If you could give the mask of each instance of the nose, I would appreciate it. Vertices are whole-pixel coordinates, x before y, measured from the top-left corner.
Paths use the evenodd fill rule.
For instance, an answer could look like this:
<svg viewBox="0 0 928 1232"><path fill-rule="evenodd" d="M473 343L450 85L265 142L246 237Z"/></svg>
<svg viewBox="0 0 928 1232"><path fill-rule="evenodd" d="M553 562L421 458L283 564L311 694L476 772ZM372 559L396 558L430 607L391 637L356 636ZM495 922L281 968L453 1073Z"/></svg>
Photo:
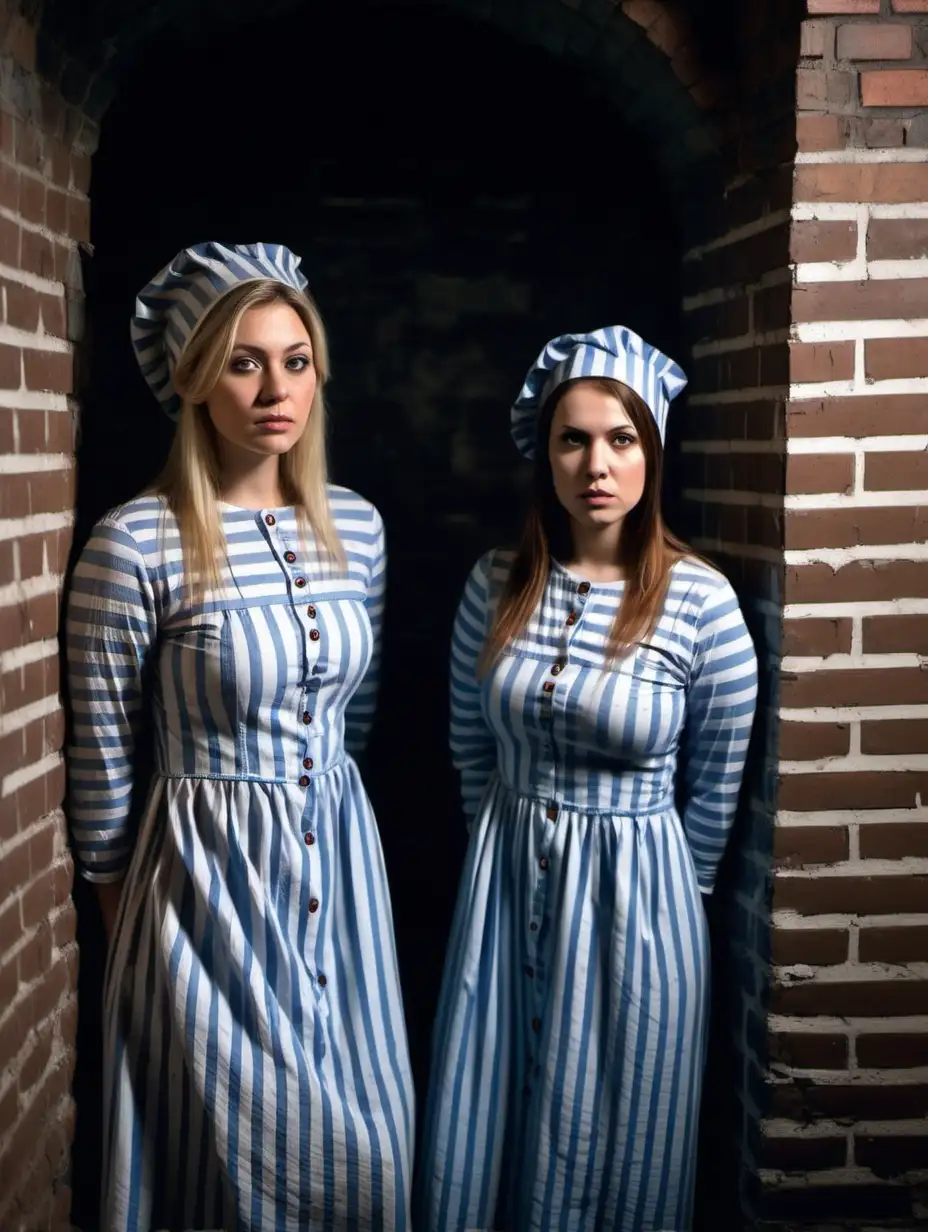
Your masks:
<svg viewBox="0 0 928 1232"><path fill-rule="evenodd" d="M264 378L261 385L260 398L263 405L273 406L285 401L288 395L288 389L285 372L277 364L269 363L264 370Z"/></svg>
<svg viewBox="0 0 928 1232"><path fill-rule="evenodd" d="M608 466L606 456L606 442L595 440L590 443L587 458L587 473L590 479L598 479L604 477L608 472Z"/></svg>

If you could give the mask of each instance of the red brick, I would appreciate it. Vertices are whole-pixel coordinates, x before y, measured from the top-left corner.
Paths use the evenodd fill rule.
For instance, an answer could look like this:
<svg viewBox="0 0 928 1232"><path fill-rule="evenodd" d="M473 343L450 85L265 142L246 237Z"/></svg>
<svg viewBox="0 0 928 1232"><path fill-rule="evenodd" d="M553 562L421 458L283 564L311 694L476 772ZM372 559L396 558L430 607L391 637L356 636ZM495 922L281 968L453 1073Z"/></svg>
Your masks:
<svg viewBox="0 0 928 1232"><path fill-rule="evenodd" d="M928 219L871 219L867 231L867 255L870 260L919 258L928 255Z"/></svg>
<svg viewBox="0 0 928 1232"><path fill-rule="evenodd" d="M928 568L921 562L891 561L874 560L870 561L853 561L837 569L823 564L789 566L786 571L786 603L819 602L837 602L928 597Z"/></svg>
<svg viewBox="0 0 928 1232"><path fill-rule="evenodd" d="M4 283L6 303L6 321L16 328L31 332L37 330L39 319L39 296L35 289L10 281Z"/></svg>
<svg viewBox="0 0 928 1232"><path fill-rule="evenodd" d="M902 615L898 616L885 616L863 617L863 649L865 653L907 653L928 654L928 622L922 615Z"/></svg>
<svg viewBox="0 0 928 1232"><path fill-rule="evenodd" d="M784 516L784 547L799 550L814 548L843 547L873 544L903 544L928 541L928 509L917 506L901 506L897 508L858 508L823 510L786 510Z"/></svg>
<svg viewBox="0 0 928 1232"><path fill-rule="evenodd" d="M865 364L866 376L872 380L877 380L914 377L922 377L928 370L928 338L897 338L895 339L870 339L865 342Z"/></svg>
<svg viewBox="0 0 928 1232"><path fill-rule="evenodd" d="M67 330L66 307L63 297L44 293L40 295L41 316L43 329L47 334L60 338L67 338Z"/></svg>
<svg viewBox="0 0 928 1232"><path fill-rule="evenodd" d="M790 966L804 964L819 966L839 965L847 961L849 944L847 929L801 929L773 928L770 939L772 962L778 966Z"/></svg>
<svg viewBox="0 0 928 1232"><path fill-rule="evenodd" d="M836 618L817 618L813 619L791 619L784 621L782 654L787 655L810 656L824 656L849 653L851 648L852 626L850 619Z"/></svg>
<svg viewBox="0 0 928 1232"><path fill-rule="evenodd" d="M912 26L900 24L881 24L849 23L838 25L836 51L838 59L861 60L907 60L911 58L913 50Z"/></svg>
<svg viewBox="0 0 928 1232"><path fill-rule="evenodd" d="M915 808L928 794L928 772L902 771L820 772L805 774L789 774L781 776L778 797L780 809L815 812L848 809ZM899 878L903 893L911 884ZM900 906L896 910L923 910L915 907L904 908ZM928 878L924 878L921 890L928 888Z"/></svg>
<svg viewBox="0 0 928 1232"><path fill-rule="evenodd" d="M23 230L21 240L21 262L24 269L42 277L51 279L55 277L54 248L50 240L43 235L34 232Z"/></svg>
<svg viewBox="0 0 928 1232"><path fill-rule="evenodd" d="M791 383L820 382L852 379L854 374L855 346L854 342L812 343L791 342L789 348Z"/></svg>
<svg viewBox="0 0 928 1232"><path fill-rule="evenodd" d="M885 149L902 147L905 143L906 130L902 120L869 116L859 118L857 122L857 130L863 138L863 142L867 148Z"/></svg>
<svg viewBox="0 0 928 1232"><path fill-rule="evenodd" d="M877 1034L868 1033L858 1035L856 1043L856 1052L859 1065L869 1068L913 1068L928 1065L928 1033L919 1034L914 1032Z"/></svg>
<svg viewBox="0 0 928 1232"><path fill-rule="evenodd" d="M844 148L847 140L847 121L842 116L813 114L798 114L796 121L796 140L800 152L817 152Z"/></svg>
<svg viewBox="0 0 928 1232"><path fill-rule="evenodd" d="M797 105L800 110L809 110L832 106L845 106L851 102L856 88L856 74L830 68L818 68L800 67L797 71Z"/></svg>
<svg viewBox="0 0 928 1232"><path fill-rule="evenodd" d="M792 454L787 457L786 468L786 492L790 494L813 493L846 493L852 490L854 482L854 456L850 454L828 454L816 455Z"/></svg>
<svg viewBox="0 0 928 1232"><path fill-rule="evenodd" d="M788 1173L792 1172L805 1173L845 1166L847 1156L847 1140L842 1137L773 1137L764 1135L762 1142L758 1163L762 1167Z"/></svg>
<svg viewBox="0 0 928 1232"><path fill-rule="evenodd" d="M862 754L881 755L920 754L928 748L928 720L907 719L903 720L885 720L865 721L861 723L861 750ZM927 622L923 618L917 618L924 626ZM928 640L928 631L924 635Z"/></svg>
<svg viewBox="0 0 928 1232"><path fill-rule="evenodd" d="M920 202L928 198L928 164L916 163L883 163L877 164L818 165L806 163L795 168L795 195L798 202L816 202L820 201L890 203ZM856 284L831 284L838 287L848 287ZM892 282L887 289L891 290L899 284Z"/></svg>
<svg viewBox="0 0 928 1232"><path fill-rule="evenodd" d="M861 101L864 106L918 107L928 106L928 69L895 69L893 70L875 70L863 71L860 75Z"/></svg>
<svg viewBox="0 0 928 1232"><path fill-rule="evenodd" d="M68 233L72 239L82 242L87 242L90 238L90 201L82 195L71 195L68 200Z"/></svg>
<svg viewBox="0 0 928 1232"><path fill-rule="evenodd" d="M808 981L774 985L771 991L769 1008L772 1013L802 1016L826 1015L836 1017L871 1017L920 1015L925 1013L928 1006L928 981L912 979L854 981L845 983Z"/></svg>
<svg viewBox="0 0 928 1232"><path fill-rule="evenodd" d="M792 227L790 238L790 258L796 262L826 262L851 260L857 255L857 224L849 221L795 221Z"/></svg>
<svg viewBox="0 0 928 1232"><path fill-rule="evenodd" d="M928 12L928 0L892 0L892 6L893 12L904 13L921 13Z"/></svg>
<svg viewBox="0 0 928 1232"><path fill-rule="evenodd" d="M87 154L72 152L71 156L70 171L71 186L75 191L85 194L89 192L91 177L91 159Z"/></svg>
<svg viewBox="0 0 928 1232"><path fill-rule="evenodd" d="M865 459L864 478L864 485L867 490L876 491L889 491L918 489L928 487L928 454L924 451L894 453L869 453Z"/></svg>
<svg viewBox="0 0 928 1232"><path fill-rule="evenodd" d="M19 348L4 345L0 345L0 389L19 389L22 382L22 372L21 353Z"/></svg>
<svg viewBox="0 0 928 1232"><path fill-rule="evenodd" d="M870 963L902 964L928 962L928 927L869 926L861 928L859 938L859 954L861 962ZM867 829L880 828L876 826Z"/></svg>
<svg viewBox="0 0 928 1232"><path fill-rule="evenodd" d="M59 352L23 350L23 365L26 387L31 390L42 390L69 394L73 389L73 357L70 352Z"/></svg>
<svg viewBox="0 0 928 1232"><path fill-rule="evenodd" d="M847 1068L849 1048L847 1035L819 1032L782 1031L768 1035L768 1050L770 1059L795 1068L843 1070ZM806 930L793 930L797 932Z"/></svg>
<svg viewBox="0 0 928 1232"><path fill-rule="evenodd" d="M48 191L46 210L49 230L61 235L67 234L68 226L68 195L59 189L51 188Z"/></svg>
<svg viewBox="0 0 928 1232"><path fill-rule="evenodd" d="M855 396L791 401L786 408L789 436L803 437L843 435L857 437L886 434L899 435L922 433L928 411L928 395L898 394L897 395Z"/></svg>
<svg viewBox="0 0 928 1232"><path fill-rule="evenodd" d="M45 453L47 448L47 413L41 410L17 411L17 420L19 432L19 453L24 454Z"/></svg>
<svg viewBox="0 0 928 1232"><path fill-rule="evenodd" d="M803 21L801 28L800 57L818 60L827 54L831 55L834 45L834 26L829 21Z"/></svg>
<svg viewBox="0 0 928 1232"><path fill-rule="evenodd" d="M910 823L900 822L882 824L862 825L860 831L860 850L862 858L901 860L909 858L928 858L928 826L916 822ZM928 963L928 944L924 951L924 960ZM928 928L923 935L928 939Z"/></svg>
<svg viewBox="0 0 928 1232"><path fill-rule="evenodd" d="M814 760L831 756L844 756L849 752L850 730L847 724L781 721L779 728L779 755L786 760Z"/></svg>
<svg viewBox="0 0 928 1232"><path fill-rule="evenodd" d="M880 0L808 0L807 6L809 14L877 14L880 10Z"/></svg>
<svg viewBox="0 0 928 1232"><path fill-rule="evenodd" d="M875 1084L854 1083L846 1085L805 1085L801 1088L778 1086L774 1088L772 1110L773 1116L787 1116L799 1120L818 1117L872 1120L913 1119L924 1117L928 1111L928 1084ZM826 1004L829 984L816 989L792 990L811 992L816 991L825 995L806 999ZM873 996L878 1000L887 984L873 990Z"/></svg>

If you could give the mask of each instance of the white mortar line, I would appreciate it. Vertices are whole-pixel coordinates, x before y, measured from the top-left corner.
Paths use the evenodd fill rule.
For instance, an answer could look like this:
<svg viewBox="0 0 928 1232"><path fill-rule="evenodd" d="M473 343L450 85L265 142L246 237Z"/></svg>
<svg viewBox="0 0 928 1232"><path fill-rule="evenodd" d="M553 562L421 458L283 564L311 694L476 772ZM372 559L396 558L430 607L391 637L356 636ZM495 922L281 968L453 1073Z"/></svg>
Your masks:
<svg viewBox="0 0 928 1232"><path fill-rule="evenodd" d="M24 786L33 781L56 769L62 762L61 752L49 753L37 762L4 775L0 784L0 797L8 797Z"/></svg>
<svg viewBox="0 0 928 1232"><path fill-rule="evenodd" d="M0 475L39 473L70 469L74 462L73 456L64 454L0 454Z"/></svg>

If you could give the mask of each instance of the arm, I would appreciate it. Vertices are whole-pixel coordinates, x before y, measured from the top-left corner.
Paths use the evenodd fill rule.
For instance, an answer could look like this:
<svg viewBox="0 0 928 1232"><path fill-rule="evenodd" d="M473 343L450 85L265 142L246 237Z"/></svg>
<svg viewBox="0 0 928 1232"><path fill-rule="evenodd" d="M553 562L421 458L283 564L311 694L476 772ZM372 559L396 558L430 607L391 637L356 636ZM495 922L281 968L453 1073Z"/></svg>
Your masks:
<svg viewBox="0 0 928 1232"><path fill-rule="evenodd" d="M700 890L707 895L713 890L716 874L735 816L754 715L757 692L757 664L754 649L733 590L726 584L710 594L699 617L693 666L687 695L687 718L683 738L684 829L696 867Z"/></svg>
<svg viewBox="0 0 928 1232"><path fill-rule="evenodd" d="M100 886L98 893L105 926L111 936L123 878L131 857L134 838L129 822L134 789L133 760L142 711L142 682L145 663L156 636L154 595L142 557L130 533L117 523L105 519L98 524L77 565L70 589L66 626L66 644L72 725L68 747L69 794L68 810L77 866L84 877Z"/></svg>
<svg viewBox="0 0 928 1232"><path fill-rule="evenodd" d="M477 676L477 661L486 636L489 590L489 557L484 557L474 568L469 577L454 622L451 652L451 705L450 742L453 764L460 773L463 809L469 829L496 764L496 740L484 718L480 702L480 688Z"/></svg>
<svg viewBox="0 0 928 1232"><path fill-rule="evenodd" d="M387 561L383 521L378 511L372 508L373 524L373 551L365 604L371 628L371 654L369 664L363 679L346 707L345 726L345 748L355 757L363 752L373 723L379 684Z"/></svg>

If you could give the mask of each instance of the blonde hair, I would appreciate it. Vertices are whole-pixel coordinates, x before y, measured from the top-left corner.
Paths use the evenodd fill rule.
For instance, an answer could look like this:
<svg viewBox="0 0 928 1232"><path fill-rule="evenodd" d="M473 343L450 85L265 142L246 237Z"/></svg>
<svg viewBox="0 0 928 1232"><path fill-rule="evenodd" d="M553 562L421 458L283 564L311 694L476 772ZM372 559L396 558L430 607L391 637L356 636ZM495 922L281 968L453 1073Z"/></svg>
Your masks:
<svg viewBox="0 0 928 1232"><path fill-rule="evenodd" d="M177 361L172 380L181 400L179 422L167 462L152 490L164 496L178 523L188 596L203 597L208 589L220 587L220 562L226 547L219 508L220 470L217 434L204 404L228 365L241 321L248 310L277 302L287 304L296 312L309 334L317 377L316 389L305 431L291 449L280 457L280 483L285 502L295 507L301 536L306 540L312 535L327 557L344 565L344 552L333 521L327 495L326 416L323 389L330 372L326 334L317 308L308 295L269 278L238 284L213 305L197 325Z"/></svg>

